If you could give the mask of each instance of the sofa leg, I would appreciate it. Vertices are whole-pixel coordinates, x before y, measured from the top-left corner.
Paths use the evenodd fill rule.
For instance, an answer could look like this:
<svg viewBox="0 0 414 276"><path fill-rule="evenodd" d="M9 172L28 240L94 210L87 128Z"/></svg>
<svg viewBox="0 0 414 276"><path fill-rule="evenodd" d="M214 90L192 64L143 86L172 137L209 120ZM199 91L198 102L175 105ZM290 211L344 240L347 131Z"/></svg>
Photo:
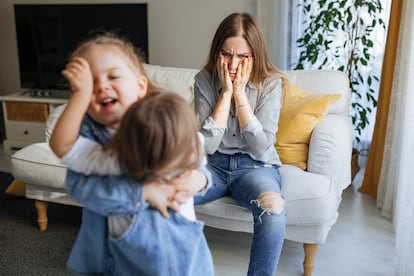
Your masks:
<svg viewBox="0 0 414 276"><path fill-rule="evenodd" d="M313 271L314 265L315 267L314 259L318 248L318 244L310 244L304 243L304 253L305 255L303 264L304 272L304 276L311 276Z"/></svg>
<svg viewBox="0 0 414 276"><path fill-rule="evenodd" d="M45 201L35 200L35 207L37 211L37 222L39 227L41 231L45 231L47 228L48 219L47 214L48 202Z"/></svg>

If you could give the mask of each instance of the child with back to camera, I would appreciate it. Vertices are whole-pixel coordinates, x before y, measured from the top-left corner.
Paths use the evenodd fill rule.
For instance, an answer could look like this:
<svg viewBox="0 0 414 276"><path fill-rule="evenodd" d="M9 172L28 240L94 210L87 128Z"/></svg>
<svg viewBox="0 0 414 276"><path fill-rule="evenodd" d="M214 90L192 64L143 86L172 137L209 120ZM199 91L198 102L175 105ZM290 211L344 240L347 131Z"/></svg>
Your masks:
<svg viewBox="0 0 414 276"><path fill-rule="evenodd" d="M105 174L120 174L122 170L119 165L123 165L125 170L133 179L149 181L170 180L199 167L204 157L201 140L197 130L198 126L194 112L185 100L176 94L170 93L152 92L144 98L130 106L121 121L119 128L105 148L97 143L85 138L79 138L69 152L62 158L62 162L71 169L88 174L92 173ZM108 217L109 236L119 239L115 243L110 239L110 247L113 252L114 273L119 274L118 268L122 267L122 273L139 273L145 275L193 275L197 272L207 276L213 273L211 257L202 231L203 225L199 222L190 222L196 220L191 199L186 204L186 208L179 211L189 222L172 212L168 221L155 210L148 208L138 213L128 207L120 206L116 196L104 196L94 191L85 193L85 200L81 202L87 207Z"/></svg>
<svg viewBox="0 0 414 276"><path fill-rule="evenodd" d="M75 274L144 274L157 275L168 269L179 269L177 274L190 267L191 262L206 264L203 269L212 270L211 257L200 229L203 227L194 222L190 222L174 212L167 212L167 207L178 210L177 202L184 202L186 198L206 186L209 175L207 170L192 169L167 182L163 179L150 181L138 180L125 174L105 176L101 175L87 175L68 169L66 183L71 196L83 205L82 223L74 246L68 261L68 269ZM53 131L49 145L58 157L62 157L70 150L77 140L78 134L104 145L117 130L125 111L135 102L143 98L151 87L143 69L141 59L135 52L131 43L108 33L91 39L82 44L74 52L63 74L68 79L71 86L72 94ZM135 250L121 258L122 249L132 248L122 244L123 238L130 232L139 232L140 241L147 242L142 248L148 248L140 253L140 258L127 258L136 255ZM115 223L115 234L122 233L122 229L127 229L121 237L115 238L107 233L110 225L107 220L107 214L125 219L114 220L121 223L126 222L126 228ZM189 231L183 244L157 242L159 238L165 238L170 242L181 237L183 228ZM200 251L190 257L180 251L189 253L195 244L188 245L188 235L195 238ZM166 256L174 256L178 249L180 254L172 258L175 262L158 262ZM95 199L104 201L109 204L108 209L94 203ZM131 217L145 220L140 223L127 224ZM148 203L160 210L163 215L172 218L167 220L155 209L149 208ZM159 226L154 230L148 221ZM159 250L165 255L160 256Z"/></svg>
<svg viewBox="0 0 414 276"><path fill-rule="evenodd" d="M158 181L162 180L168 182L173 179L187 173L193 169L203 170L206 162L203 146L204 137L197 131L198 126L193 110L183 98L171 92L151 92L141 100L131 105L125 114L117 131L109 142L104 146L92 140L79 136L70 150L62 157L61 162L73 171L89 175L93 174L104 175L119 175L124 172L135 179L144 179L148 181ZM195 214L192 196L180 208L179 212L189 220L195 221Z"/></svg>

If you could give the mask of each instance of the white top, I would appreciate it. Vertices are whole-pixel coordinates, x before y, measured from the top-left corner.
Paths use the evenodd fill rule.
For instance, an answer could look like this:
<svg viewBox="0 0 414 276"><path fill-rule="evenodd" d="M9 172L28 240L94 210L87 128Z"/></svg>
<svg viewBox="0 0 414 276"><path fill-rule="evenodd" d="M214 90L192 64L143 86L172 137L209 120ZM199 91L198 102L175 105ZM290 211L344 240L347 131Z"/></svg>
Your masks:
<svg viewBox="0 0 414 276"><path fill-rule="evenodd" d="M107 151L105 151L102 145L96 142L82 136L80 135L70 150L62 157L61 162L63 164L73 171L87 175L95 174L100 175L120 175L121 173L120 165L117 159ZM194 200L192 196L185 203L180 206L180 214L192 221L196 220L194 208ZM204 143L204 139L200 132L198 136L201 141L202 146ZM201 165L205 165L208 161L204 157Z"/></svg>
<svg viewBox="0 0 414 276"><path fill-rule="evenodd" d="M121 173L120 165L117 159L107 151L105 151L102 145L96 142L79 135L71 149L61 158L61 163L67 166L70 170L87 175L95 174L102 175L120 175ZM132 216L128 216L124 217L108 217L108 230L111 235L117 237L124 233L132 223ZM194 207L194 200L192 196L183 204L181 204L179 213L189 220L194 222L196 219ZM203 146L203 138L201 134L198 135L201 140ZM207 160L203 160L203 164L205 164Z"/></svg>

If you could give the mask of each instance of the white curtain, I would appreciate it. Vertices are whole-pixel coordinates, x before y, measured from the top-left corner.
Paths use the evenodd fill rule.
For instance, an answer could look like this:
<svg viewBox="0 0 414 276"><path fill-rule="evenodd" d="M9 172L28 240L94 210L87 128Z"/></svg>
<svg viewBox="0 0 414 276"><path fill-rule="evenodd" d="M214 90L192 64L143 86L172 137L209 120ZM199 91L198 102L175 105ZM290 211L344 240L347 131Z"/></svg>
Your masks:
<svg viewBox="0 0 414 276"><path fill-rule="evenodd" d="M296 40L303 35L303 26L304 16L302 10L303 0L255 0L254 12L263 32L270 55L275 66L282 70L292 70L297 63L300 51L297 47ZM377 24L374 38L377 56L373 62L371 70L379 76L381 71L382 62L385 45L385 36L386 32ZM361 143L358 147L358 150L365 151L369 150L372 137L373 129L375 122L375 110L368 114L370 123L363 131L361 137ZM388 18L391 0L382 0L383 9L381 17L387 23ZM379 83L374 83L374 89L378 90ZM367 99L365 99L363 103L362 104L366 103Z"/></svg>
<svg viewBox="0 0 414 276"><path fill-rule="evenodd" d="M298 0L256 0L255 9L256 17L264 36L268 50L270 56L274 65L281 70L289 70L291 69L293 57L292 56L295 52L292 51L296 44L297 34L299 30L298 23L300 12L298 12L296 8Z"/></svg>
<svg viewBox="0 0 414 276"><path fill-rule="evenodd" d="M385 145L383 165L382 166L378 190L377 203L378 207L382 208L382 213L385 217L392 218L396 234L396 251L398 256L397 275L414 275L414 160L414 95L413 91L414 83L414 0L404 0L403 5L395 71L393 84Z"/></svg>

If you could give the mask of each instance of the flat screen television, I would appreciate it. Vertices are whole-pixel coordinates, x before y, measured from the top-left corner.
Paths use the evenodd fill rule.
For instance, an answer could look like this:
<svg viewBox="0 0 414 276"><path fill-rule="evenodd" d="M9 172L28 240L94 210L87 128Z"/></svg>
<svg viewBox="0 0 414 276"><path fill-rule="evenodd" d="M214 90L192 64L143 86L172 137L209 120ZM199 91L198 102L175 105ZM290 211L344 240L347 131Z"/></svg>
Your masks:
<svg viewBox="0 0 414 276"><path fill-rule="evenodd" d="M32 96L49 96L51 91L68 91L68 82L62 77L61 72L68 61L69 56L76 46L91 35L101 32L110 31L127 38L142 52L148 61L149 55L148 48L147 3L130 4L112 3L110 4L15 4L14 9L21 88L33 91Z"/></svg>

